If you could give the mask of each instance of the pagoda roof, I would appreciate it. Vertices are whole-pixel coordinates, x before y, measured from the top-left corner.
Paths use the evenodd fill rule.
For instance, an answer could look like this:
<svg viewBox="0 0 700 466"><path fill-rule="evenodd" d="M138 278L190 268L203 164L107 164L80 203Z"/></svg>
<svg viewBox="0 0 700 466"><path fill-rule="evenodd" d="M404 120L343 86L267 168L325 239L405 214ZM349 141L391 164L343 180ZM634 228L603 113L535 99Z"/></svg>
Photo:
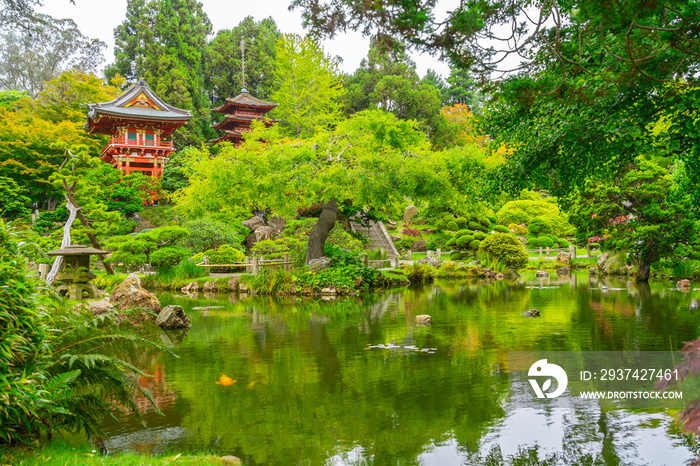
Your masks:
<svg viewBox="0 0 700 466"><path fill-rule="evenodd" d="M223 113L232 113L230 108L243 107L259 108L268 111L279 105L275 102L265 101L252 96L244 87L237 96L233 98L227 98L224 104L211 110L214 112Z"/></svg>
<svg viewBox="0 0 700 466"><path fill-rule="evenodd" d="M192 118L191 112L168 104L155 94L144 80L140 80L137 84L112 101L93 104L88 104L87 122L85 126L90 133L96 132L110 134L113 130L113 125L109 124L104 120L123 119L157 121L166 122L173 126L173 130L183 125Z"/></svg>

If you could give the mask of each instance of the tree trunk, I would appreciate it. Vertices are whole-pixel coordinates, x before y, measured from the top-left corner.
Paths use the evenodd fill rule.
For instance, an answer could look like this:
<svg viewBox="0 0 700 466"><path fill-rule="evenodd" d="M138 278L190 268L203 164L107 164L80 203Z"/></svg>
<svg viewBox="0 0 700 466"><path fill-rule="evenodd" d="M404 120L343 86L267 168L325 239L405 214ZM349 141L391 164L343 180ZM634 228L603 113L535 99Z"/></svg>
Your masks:
<svg viewBox="0 0 700 466"><path fill-rule="evenodd" d="M78 209L68 200L66 206L69 211L69 217L64 225L62 242L61 245L61 250L71 245L71 240L70 231L78 213ZM63 256L57 256L48 275L45 282L49 285L53 284L60 270L63 260Z"/></svg>
<svg viewBox="0 0 700 466"><path fill-rule="evenodd" d="M646 262L643 258L640 258L638 264L638 269L637 273L636 280L640 282L648 282L650 275L650 270L651 264Z"/></svg>
<svg viewBox="0 0 700 466"><path fill-rule="evenodd" d="M327 237L335 225L338 215L338 208L336 200L333 198L323 205L322 212L317 222L312 229L309 236L306 258L306 263L314 259L317 259L324 256L324 248Z"/></svg>
<svg viewBox="0 0 700 466"><path fill-rule="evenodd" d="M81 224L89 230L91 227L85 215L79 210L79 206L75 197L72 187L64 180L64 186L66 190L67 200L77 209L77 217ZM108 275L114 275L115 273L111 265L106 260L106 254L98 254L98 257ZM102 249L94 234L87 232L87 236L92 247L96 249Z"/></svg>

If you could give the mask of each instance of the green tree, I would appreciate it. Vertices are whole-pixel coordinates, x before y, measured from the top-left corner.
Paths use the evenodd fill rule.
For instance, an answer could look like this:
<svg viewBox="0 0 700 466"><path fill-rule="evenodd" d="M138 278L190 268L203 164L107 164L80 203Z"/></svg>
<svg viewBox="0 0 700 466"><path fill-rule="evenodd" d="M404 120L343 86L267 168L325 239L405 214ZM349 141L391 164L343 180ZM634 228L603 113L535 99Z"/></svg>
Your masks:
<svg viewBox="0 0 700 466"><path fill-rule="evenodd" d="M338 217L338 206L349 202L358 209L374 207L397 212L403 208L406 195L418 199L431 199L447 204L462 196L453 185L444 160L430 151L430 144L425 135L418 130L415 122L398 120L394 115L378 110L368 110L338 124L334 131L319 133L314 138L303 141L285 141L275 134L276 127L266 129L257 124L241 148L225 147L216 158L205 157L193 165L189 185L177 199L180 207L195 215L218 211L230 205L273 209L279 215L293 215L297 208L320 202L324 204L323 210L310 235L307 252L307 261L322 256L324 244Z"/></svg>
<svg viewBox="0 0 700 466"><path fill-rule="evenodd" d="M28 197L24 195L26 191L16 183L13 179L0 176L0 217L11 219L19 217L27 216L31 213L29 208L31 201Z"/></svg>
<svg viewBox="0 0 700 466"><path fill-rule="evenodd" d="M102 52L106 47L105 43L97 39L91 39L83 35L71 19L55 19L47 15L35 14L36 22L42 26L29 29L9 30L0 34L0 88L24 91L33 96L44 89L45 83L57 77L66 70L79 70L86 73L94 71L104 60Z"/></svg>
<svg viewBox="0 0 700 466"><path fill-rule="evenodd" d="M156 94L172 105L193 111L195 118L176 134L178 138L187 142L201 141L209 132L207 100L203 87L204 64L203 59L207 36L211 33L211 24L198 0L129 0L127 4L127 16L125 21L115 29L115 64L106 70L106 76L111 77L118 73L133 82L140 78L145 79Z"/></svg>
<svg viewBox="0 0 700 466"><path fill-rule="evenodd" d="M276 47L276 42L280 36L277 26L272 18L266 18L256 23L250 15L241 21L237 26L230 30L221 30L217 32L215 37L207 44L205 54L205 73L204 84L209 95L209 100L212 105L219 105L228 97L234 95L244 87L250 91L252 95L262 99L270 99L275 86L274 75L269 71L275 67ZM245 40L245 87L242 78L242 69L240 41Z"/></svg>
<svg viewBox="0 0 700 466"><path fill-rule="evenodd" d="M98 154L105 140L105 136L89 135L83 129L86 103L110 100L118 93L118 89L104 84L94 76L76 71L70 71L49 82L35 100L21 99L14 102L6 108L0 107L0 175L11 178L26 190L27 197L45 207L54 207L56 200L62 200L60 189L56 189L49 180L50 176L55 173L65 157L65 148L80 147Z"/></svg>
<svg viewBox="0 0 700 466"><path fill-rule="evenodd" d="M594 236L610 235L604 242L603 247L610 250L629 251L638 265L637 280L644 281L649 279L651 265L665 257L676 257L681 260L689 252L688 245L696 240L698 226L689 215L690 197L674 188L674 184L668 170L639 156L623 177L607 183L591 182L574 198L572 218L577 227L577 234L581 241Z"/></svg>
<svg viewBox="0 0 700 466"><path fill-rule="evenodd" d="M286 34L277 40L275 76L277 87L271 98L280 105L274 111L275 116L283 120L281 124L298 138L312 136L317 130L333 127L341 118L341 98L345 91L338 73L337 64L323 51L318 43L311 39L291 34Z"/></svg>

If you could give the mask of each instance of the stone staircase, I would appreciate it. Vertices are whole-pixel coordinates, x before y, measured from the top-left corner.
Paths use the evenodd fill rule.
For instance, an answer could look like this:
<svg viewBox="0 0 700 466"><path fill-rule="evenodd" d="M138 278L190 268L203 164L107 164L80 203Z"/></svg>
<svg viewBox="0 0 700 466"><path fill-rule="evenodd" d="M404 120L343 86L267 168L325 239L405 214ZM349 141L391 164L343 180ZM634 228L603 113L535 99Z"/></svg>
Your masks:
<svg viewBox="0 0 700 466"><path fill-rule="evenodd" d="M399 253L392 240L383 222L370 221L368 227L362 225L351 220L350 224L353 231L362 233L369 237L368 249L373 250L383 249L386 251L388 259L394 259L398 257Z"/></svg>

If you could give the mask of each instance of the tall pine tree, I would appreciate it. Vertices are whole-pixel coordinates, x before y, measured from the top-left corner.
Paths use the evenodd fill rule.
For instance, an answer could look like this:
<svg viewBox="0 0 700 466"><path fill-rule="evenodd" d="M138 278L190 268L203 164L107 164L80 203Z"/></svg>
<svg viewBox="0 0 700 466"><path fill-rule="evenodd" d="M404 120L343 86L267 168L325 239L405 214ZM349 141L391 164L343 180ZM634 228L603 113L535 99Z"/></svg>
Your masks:
<svg viewBox="0 0 700 466"><path fill-rule="evenodd" d="M126 20L115 29L115 63L105 71L108 78L118 73L133 82L140 78L145 79L153 90L171 105L193 111L195 117L187 126L175 133L183 143L197 143L209 135L207 98L203 90L203 52L207 44L206 40L213 28L199 1L195 0L128 0Z"/></svg>

